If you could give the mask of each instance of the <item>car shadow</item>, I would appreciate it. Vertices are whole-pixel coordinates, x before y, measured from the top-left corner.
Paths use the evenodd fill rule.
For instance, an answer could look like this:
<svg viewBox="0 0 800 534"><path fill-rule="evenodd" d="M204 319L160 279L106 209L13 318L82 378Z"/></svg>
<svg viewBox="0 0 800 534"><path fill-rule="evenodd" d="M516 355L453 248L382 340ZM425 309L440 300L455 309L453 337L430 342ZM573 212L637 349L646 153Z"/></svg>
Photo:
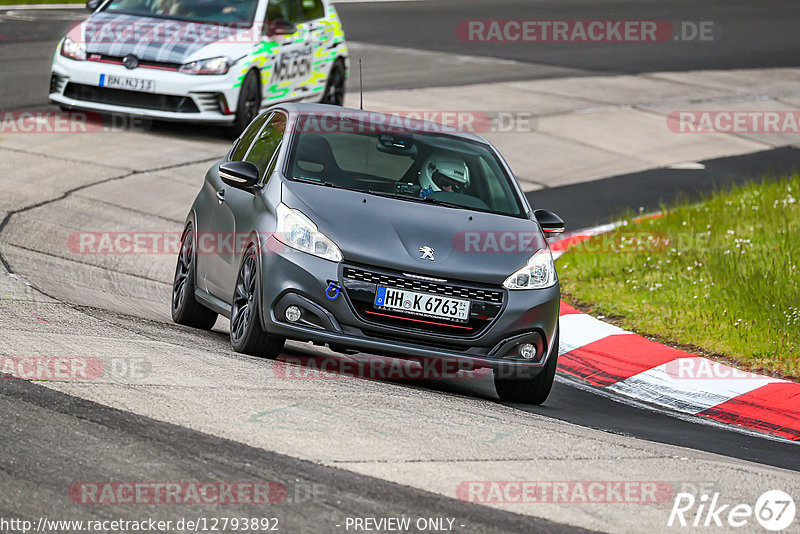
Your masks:
<svg viewBox="0 0 800 534"><path fill-rule="evenodd" d="M328 348L306 343L289 341L280 356L272 362L274 375L280 379L293 380L368 380L390 383L406 387L422 389L497 401L492 372L487 367L467 371L430 363L426 365L416 360L394 358L366 353L346 354L333 351Z"/></svg>

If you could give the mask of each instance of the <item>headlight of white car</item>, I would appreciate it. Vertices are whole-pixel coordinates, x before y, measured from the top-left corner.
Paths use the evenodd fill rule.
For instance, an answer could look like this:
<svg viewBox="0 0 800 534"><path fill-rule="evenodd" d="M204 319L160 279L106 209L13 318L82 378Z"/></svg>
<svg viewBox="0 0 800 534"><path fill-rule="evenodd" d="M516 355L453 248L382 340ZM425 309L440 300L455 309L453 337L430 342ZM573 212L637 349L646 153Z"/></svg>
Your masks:
<svg viewBox="0 0 800 534"><path fill-rule="evenodd" d="M323 234L319 232L315 224L299 210L290 208L282 203L279 203L276 210L278 222L276 238L288 246L307 253L335 262L340 262L343 258L342 253L334 242Z"/></svg>
<svg viewBox="0 0 800 534"><path fill-rule="evenodd" d="M192 74L226 74L233 62L229 57L216 57L208 59L199 60L184 64L179 69L180 72Z"/></svg>
<svg viewBox="0 0 800 534"><path fill-rule="evenodd" d="M62 43L61 54L72 59L81 61L86 60L86 53L84 45L74 41L67 36Z"/></svg>
<svg viewBox="0 0 800 534"><path fill-rule="evenodd" d="M528 261L526 266L516 272L506 279L503 285L505 288L513 290L528 289L541 289L550 287L556 283L556 276L554 262L549 248L538 250Z"/></svg>

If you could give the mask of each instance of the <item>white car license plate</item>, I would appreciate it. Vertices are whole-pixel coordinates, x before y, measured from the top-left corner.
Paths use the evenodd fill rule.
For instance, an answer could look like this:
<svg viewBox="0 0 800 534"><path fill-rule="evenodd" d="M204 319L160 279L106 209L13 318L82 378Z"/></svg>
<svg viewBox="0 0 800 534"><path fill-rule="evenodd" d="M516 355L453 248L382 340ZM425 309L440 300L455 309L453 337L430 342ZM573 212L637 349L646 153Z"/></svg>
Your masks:
<svg viewBox="0 0 800 534"><path fill-rule="evenodd" d="M154 80L143 79L101 74L99 82L99 87L104 87L129 90L143 92L155 92L156 89Z"/></svg>
<svg viewBox="0 0 800 534"><path fill-rule="evenodd" d="M466 322L469 317L470 301L465 299L459 299L438 295L405 290L382 286L378 286L374 303L377 308L402 311L407 313L429 317L447 319L453 321Z"/></svg>

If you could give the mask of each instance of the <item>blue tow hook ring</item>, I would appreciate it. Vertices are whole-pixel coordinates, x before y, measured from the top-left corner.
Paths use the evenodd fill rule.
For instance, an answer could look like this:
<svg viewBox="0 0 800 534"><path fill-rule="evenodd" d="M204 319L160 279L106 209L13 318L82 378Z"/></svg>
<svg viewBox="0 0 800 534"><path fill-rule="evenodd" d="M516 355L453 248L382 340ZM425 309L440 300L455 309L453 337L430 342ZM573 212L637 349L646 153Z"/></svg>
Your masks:
<svg viewBox="0 0 800 534"><path fill-rule="evenodd" d="M335 300L339 295L341 290L341 286L334 282L330 282L330 283L325 292L325 296L330 300Z"/></svg>

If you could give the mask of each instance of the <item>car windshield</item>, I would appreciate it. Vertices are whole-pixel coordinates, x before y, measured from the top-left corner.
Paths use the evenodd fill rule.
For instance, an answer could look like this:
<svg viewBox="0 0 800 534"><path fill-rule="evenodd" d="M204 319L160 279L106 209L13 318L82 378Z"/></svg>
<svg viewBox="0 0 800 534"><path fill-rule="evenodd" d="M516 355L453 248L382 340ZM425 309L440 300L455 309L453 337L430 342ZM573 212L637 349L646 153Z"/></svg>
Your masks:
<svg viewBox="0 0 800 534"><path fill-rule="evenodd" d="M372 124L350 119L336 119L323 125L313 117L303 116L298 119L296 126L297 130L288 163L289 177L296 180L349 189L411 201L427 201L447 206L471 209L512 216L522 216L521 205L511 180L493 151L482 143L441 133L379 129Z"/></svg>
<svg viewBox="0 0 800 534"><path fill-rule="evenodd" d="M113 0L103 11L110 13L120 13L144 16L211 23L226 23L250 26L253 22L257 5L257 0Z"/></svg>

